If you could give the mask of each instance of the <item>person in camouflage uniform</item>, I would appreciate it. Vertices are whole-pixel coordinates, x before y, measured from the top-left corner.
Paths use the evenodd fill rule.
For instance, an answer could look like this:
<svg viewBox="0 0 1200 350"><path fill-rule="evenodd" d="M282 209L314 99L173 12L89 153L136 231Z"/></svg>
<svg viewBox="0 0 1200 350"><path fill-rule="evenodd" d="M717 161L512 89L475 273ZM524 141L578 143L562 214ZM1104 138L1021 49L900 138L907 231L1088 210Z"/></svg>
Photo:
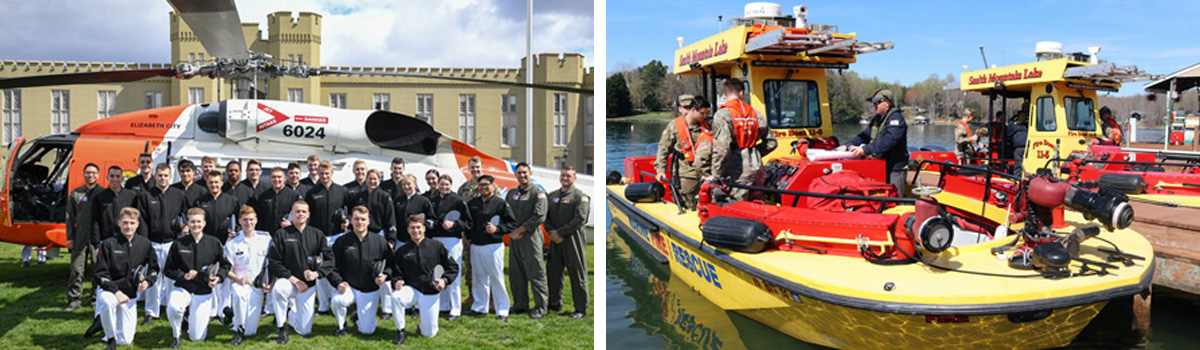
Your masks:
<svg viewBox="0 0 1200 350"><path fill-rule="evenodd" d="M695 209L699 188L699 178L703 173L696 165L698 147L700 143L711 144L711 135L704 121L706 114L702 113L701 105L707 106L707 102L702 97L689 95L680 95L678 101L678 109L681 115L667 125L660 138L654 165L656 172L656 179L661 182L667 181L670 164L667 158L674 153L674 160L678 165L678 172L672 175L677 182L686 209ZM680 132L686 125L687 133Z"/></svg>
<svg viewBox="0 0 1200 350"><path fill-rule="evenodd" d="M764 176L762 155L770 153L777 147L777 142L764 115L760 113L744 101L744 86L741 80L731 77L723 85L723 96L727 102L720 106L713 119L712 130L713 145L712 166L706 179L717 179L728 178L741 185L761 185ZM750 191L739 188L733 188L730 193L735 200L752 199Z"/></svg>
<svg viewBox="0 0 1200 350"><path fill-rule="evenodd" d="M956 146L954 152L960 164L967 164L964 157L974 154L972 144L978 140L978 137L972 134L969 125L974 120L974 111L969 108L965 108L960 119L955 125L955 129L954 133Z"/></svg>

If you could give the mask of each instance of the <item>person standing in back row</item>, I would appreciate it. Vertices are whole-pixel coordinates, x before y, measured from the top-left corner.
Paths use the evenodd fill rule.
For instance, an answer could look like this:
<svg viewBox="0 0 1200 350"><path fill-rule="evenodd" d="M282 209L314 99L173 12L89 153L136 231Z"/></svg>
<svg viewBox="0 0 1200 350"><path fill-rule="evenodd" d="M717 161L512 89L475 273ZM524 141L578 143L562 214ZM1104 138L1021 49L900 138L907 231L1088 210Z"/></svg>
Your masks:
<svg viewBox="0 0 1200 350"><path fill-rule="evenodd" d="M777 147L777 142L765 117L744 100L744 86L742 81L736 78L729 78L723 85L723 97L727 100L714 115L712 127L713 148L712 165L709 175L714 179L729 178L737 184L747 186L760 186L764 176L762 156L771 152ZM730 193L735 200L744 200L753 199L752 193L746 189L734 188Z"/></svg>
<svg viewBox="0 0 1200 350"><path fill-rule="evenodd" d="M531 168L529 164L522 162L515 167L515 174L519 185L506 193L504 197L520 225L510 233L509 280L513 295L513 306L511 312L517 314L528 312L533 320L544 317L547 309L546 300L548 296L545 263L543 253L544 238L540 228L546 217L547 205L547 196L543 189L531 182ZM529 286L532 286L534 305L533 310L529 309Z"/></svg>
<svg viewBox="0 0 1200 350"><path fill-rule="evenodd" d="M161 163L155 167L154 178L154 186L150 186L141 192L142 201L145 205L143 212L147 228L148 237L155 252L158 266L165 266L167 257L172 244L182 233L183 214L190 207L186 199L186 195L182 190L170 186L170 181L172 176L169 164ZM168 278L160 278L144 295L146 314L142 325L146 326L155 319L160 317L160 306L168 305L168 297L174 286L174 281Z"/></svg>
<svg viewBox="0 0 1200 350"><path fill-rule="evenodd" d="M856 156L869 156L873 158L884 160L888 174L888 183L893 184L901 195L905 194L906 172L905 168L909 158L907 147L907 125L899 107L895 104L894 95L889 89L879 89L866 101L873 104L875 111L875 115L871 120L867 128L846 144L838 148L842 150L849 150Z"/></svg>
<svg viewBox="0 0 1200 350"><path fill-rule="evenodd" d="M656 181L666 182L671 164L667 161L672 161L678 164L676 174L670 174L677 183L684 203L680 203L687 209L696 209L697 195L700 189L699 180L701 176L707 175L695 167L697 155L697 146L701 143L712 144L712 134L704 120L705 115L701 113L703 107L707 107L707 103L703 97L697 97L690 95L680 95L679 100L679 110L682 115L674 119L674 123L668 123L661 135L654 165L656 172Z"/></svg>
<svg viewBox="0 0 1200 350"><path fill-rule="evenodd" d="M66 207L66 221L67 247L71 253L71 262L67 290L67 297L68 305L63 311L72 312L81 307L81 297L83 293L83 277L86 273L87 265L93 255L94 250L93 246L100 242L91 242L92 219L92 207L91 202L93 195L101 189L98 185L99 167L93 163L88 163L84 166L82 176L85 184L71 190Z"/></svg>
<svg viewBox="0 0 1200 350"><path fill-rule="evenodd" d="M570 279L574 310L569 316L577 319L585 316L588 305L588 286L585 249L586 249L585 225L590 211L590 198L581 190L575 186L576 172L574 168L567 166L560 171L560 189L550 194L545 228L549 233L551 241L550 245L551 257L548 269L549 295L549 310L562 311L563 270L566 269Z"/></svg>
<svg viewBox="0 0 1200 350"><path fill-rule="evenodd" d="M328 161L321 161L318 167L318 181L314 186L304 197L304 201L309 204L310 218L308 224L323 233L326 238L325 244L328 248L343 233L348 225L345 207L348 196L346 188L332 182L332 164ZM334 293L334 289L323 276L317 283L318 313L328 313L330 309L330 299Z"/></svg>

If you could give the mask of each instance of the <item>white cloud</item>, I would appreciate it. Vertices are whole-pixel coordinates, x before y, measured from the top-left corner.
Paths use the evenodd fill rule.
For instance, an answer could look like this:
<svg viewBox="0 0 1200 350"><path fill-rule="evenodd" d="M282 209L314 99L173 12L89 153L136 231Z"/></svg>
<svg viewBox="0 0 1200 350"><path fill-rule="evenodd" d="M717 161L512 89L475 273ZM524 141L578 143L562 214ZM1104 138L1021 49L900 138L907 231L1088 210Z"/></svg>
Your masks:
<svg viewBox="0 0 1200 350"><path fill-rule="evenodd" d="M322 65L513 67L517 67L525 52L525 24L523 15L514 16L514 8L524 9L524 1L502 0L410 1L361 0L244 0L237 3L242 22L260 22L260 29L266 29L266 15L277 11L314 12L322 15ZM6 33L6 40L0 42L0 59L165 62L169 59L168 14L171 9L166 1L116 0L101 2L50 0L11 3L0 14L0 32ZM594 59L594 17L590 10L592 1L575 1L570 3L548 4L543 11L535 2L533 52L582 52L589 67Z"/></svg>

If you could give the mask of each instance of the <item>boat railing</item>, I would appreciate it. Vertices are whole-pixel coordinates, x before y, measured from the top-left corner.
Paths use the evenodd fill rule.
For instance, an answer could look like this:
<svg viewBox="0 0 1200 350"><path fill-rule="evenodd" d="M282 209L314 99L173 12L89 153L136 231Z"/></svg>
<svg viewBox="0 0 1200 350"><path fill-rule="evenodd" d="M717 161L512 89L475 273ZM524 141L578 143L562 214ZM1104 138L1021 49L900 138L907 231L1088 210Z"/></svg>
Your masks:
<svg viewBox="0 0 1200 350"><path fill-rule="evenodd" d="M774 193L782 195L790 195L795 196L792 201L791 207L796 207L799 203L800 197L813 197L833 199L871 201L886 203L915 204L918 199L905 197L890 197L868 196L848 195L800 191L771 188L738 184L731 181L726 180L722 182L727 186L768 193Z"/></svg>
<svg viewBox="0 0 1200 350"><path fill-rule="evenodd" d="M989 194L992 193L993 181L993 176L1003 177L1023 186L1022 178L1005 172L995 170L990 167L981 167L951 163L949 162L929 160L922 160L918 165L918 169L924 169L925 163L939 165L939 172L938 187L944 187L946 175L948 175L950 169L955 169L955 175L961 169L967 170L980 173L981 175L986 174L984 181L983 193L980 195L981 201L981 205L986 206ZM912 177L910 185L915 187L920 175ZM1019 187L1016 192L1019 194L1023 192ZM981 207L981 211L985 209Z"/></svg>

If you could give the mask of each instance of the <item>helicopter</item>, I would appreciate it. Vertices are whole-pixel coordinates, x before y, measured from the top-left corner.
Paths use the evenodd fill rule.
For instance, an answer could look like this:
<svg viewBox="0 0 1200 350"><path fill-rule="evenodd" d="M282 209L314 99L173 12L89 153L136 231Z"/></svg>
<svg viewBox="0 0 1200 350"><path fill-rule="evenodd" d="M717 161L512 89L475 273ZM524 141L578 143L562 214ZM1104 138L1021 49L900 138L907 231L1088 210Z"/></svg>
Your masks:
<svg viewBox="0 0 1200 350"><path fill-rule="evenodd" d="M334 165L334 182L345 183L352 179L349 169L356 160L365 160L368 168L387 169L393 158L402 157L406 163L406 173L423 174L431 168L452 176L456 185L466 180L466 164L473 156L481 157L484 173L493 176L500 191L517 186L513 162L487 155L466 143L439 132L426 122L408 115L383 110L351 110L304 103L256 99L255 81L286 76L301 78L348 74L428 78L531 88L591 95L594 90L561 85L538 84L414 73L337 70L309 67L302 62L278 60L266 54L248 51L234 0L201 1L168 0L173 9L192 29L212 60L200 65L182 63L170 68L71 73L0 79L0 89L77 84L130 82L159 77L180 79L217 78L230 80L237 98L216 102L165 107L131 112L89 122L68 133L53 134L30 140L20 136L11 143L0 191L0 241L45 248L66 247L65 206L69 190L84 184L81 174L86 164L96 164L103 170L115 165L125 169L124 178L133 177L139 154L150 153L153 163L174 163L186 159L199 164L200 157L210 156L220 163L258 159L264 168L283 167L314 154ZM532 182L550 192L558 187L558 170L532 166ZM594 188L592 176L579 174L575 185L589 194Z"/></svg>

